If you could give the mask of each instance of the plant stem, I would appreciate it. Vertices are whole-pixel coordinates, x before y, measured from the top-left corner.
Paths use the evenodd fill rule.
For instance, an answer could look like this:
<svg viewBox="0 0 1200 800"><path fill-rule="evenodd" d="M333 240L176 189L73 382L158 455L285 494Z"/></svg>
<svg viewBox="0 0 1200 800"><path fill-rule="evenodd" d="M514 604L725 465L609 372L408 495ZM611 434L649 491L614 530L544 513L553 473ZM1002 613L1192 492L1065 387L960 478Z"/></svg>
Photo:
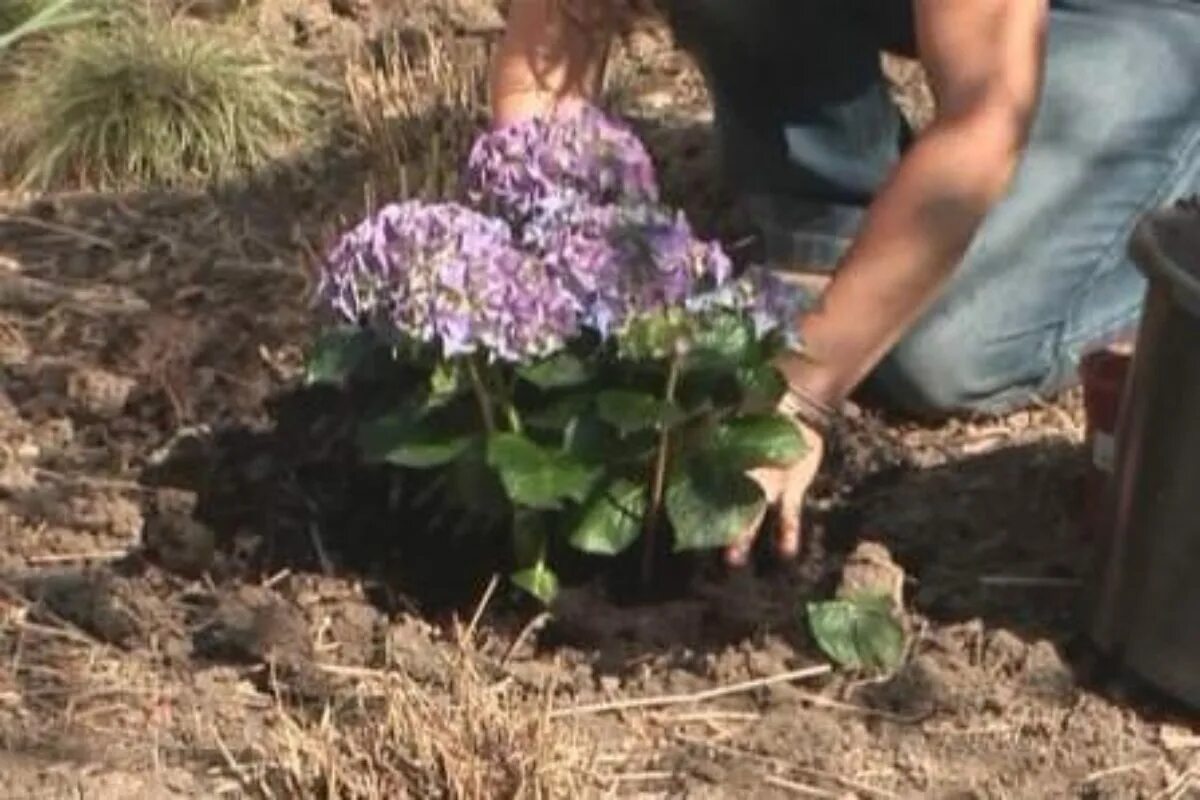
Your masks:
<svg viewBox="0 0 1200 800"><path fill-rule="evenodd" d="M651 476L650 497L644 524L644 544L641 574L643 584L649 584L652 577L654 559L657 541L657 535L663 500L670 445L670 424L660 421L660 433L653 472ZM673 404L680 372L680 357L677 355L672 358L669 368L664 397L667 404Z"/></svg>
<svg viewBox="0 0 1200 800"><path fill-rule="evenodd" d="M511 401L504 404L504 409L508 422L510 428L512 432L519 434L523 433L523 425L515 406Z"/></svg>
<svg viewBox="0 0 1200 800"><path fill-rule="evenodd" d="M481 375L477 361L474 356L468 356L465 361L467 369L480 410L481 415L485 428L489 435L498 431L489 393Z"/></svg>

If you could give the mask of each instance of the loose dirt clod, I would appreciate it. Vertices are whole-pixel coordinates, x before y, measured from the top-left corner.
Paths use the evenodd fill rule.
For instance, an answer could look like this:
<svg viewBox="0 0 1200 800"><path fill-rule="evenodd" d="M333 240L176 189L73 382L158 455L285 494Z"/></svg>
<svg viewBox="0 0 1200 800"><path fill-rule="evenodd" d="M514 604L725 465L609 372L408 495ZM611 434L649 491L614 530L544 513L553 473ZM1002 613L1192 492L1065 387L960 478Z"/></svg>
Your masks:
<svg viewBox="0 0 1200 800"><path fill-rule="evenodd" d="M893 559L887 548L878 542L861 542L847 558L842 568L841 578L836 593L839 598L850 598L863 595L890 598L894 611L899 612L904 608L904 590L905 572Z"/></svg>
<svg viewBox="0 0 1200 800"><path fill-rule="evenodd" d="M66 394L68 398L77 404L86 412L102 417L109 417L120 414L137 384L135 380L93 367L83 367L72 372L67 378Z"/></svg>
<svg viewBox="0 0 1200 800"><path fill-rule="evenodd" d="M167 569L185 576L198 577L213 565L216 554L216 537L211 528L193 517L197 500L195 493L183 490L160 489L153 496L148 506L142 534L142 542L147 553Z"/></svg>

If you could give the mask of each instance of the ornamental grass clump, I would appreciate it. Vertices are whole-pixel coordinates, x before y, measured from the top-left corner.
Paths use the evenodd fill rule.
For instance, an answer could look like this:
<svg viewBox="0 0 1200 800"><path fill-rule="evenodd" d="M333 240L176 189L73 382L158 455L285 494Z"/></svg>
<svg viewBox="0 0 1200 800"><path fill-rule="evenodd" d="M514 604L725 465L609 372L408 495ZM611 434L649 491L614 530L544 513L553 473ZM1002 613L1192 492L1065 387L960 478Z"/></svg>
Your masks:
<svg viewBox="0 0 1200 800"><path fill-rule="evenodd" d="M316 80L283 48L275 48L233 27L172 18L164 12L125 4L104 15L103 23L65 30L21 50L0 99L0 161L21 186L40 189L77 185L106 188L204 184L238 178L283 154L318 131L320 96Z"/></svg>
<svg viewBox="0 0 1200 800"><path fill-rule="evenodd" d="M0 0L0 57L4 56L22 41L54 31L91 21L96 18L98 9L87 8L80 0Z"/></svg>
<svg viewBox="0 0 1200 800"><path fill-rule="evenodd" d="M448 496L477 504L480 518L503 519L513 544L514 583L547 602L558 589L552 555L562 543L589 554L614 556L643 541L647 575L660 533L669 526L675 551L716 548L726 544L761 513L766 498L747 470L792 462L805 447L796 425L774 412L785 385L771 362L790 337L800 301L783 283L754 268L738 276L721 248L696 236L682 215L658 203L650 160L636 139L592 109L579 115L488 132L477 141L468 164L466 204L407 202L386 207L342 237L330 251L322 272L318 298L337 323L321 339L310 363L311 380L343 382L380 370L405 374L384 415L363 425L359 441L367 458L407 469L440 470ZM523 162L512 142L522 142L529 156Z"/></svg>

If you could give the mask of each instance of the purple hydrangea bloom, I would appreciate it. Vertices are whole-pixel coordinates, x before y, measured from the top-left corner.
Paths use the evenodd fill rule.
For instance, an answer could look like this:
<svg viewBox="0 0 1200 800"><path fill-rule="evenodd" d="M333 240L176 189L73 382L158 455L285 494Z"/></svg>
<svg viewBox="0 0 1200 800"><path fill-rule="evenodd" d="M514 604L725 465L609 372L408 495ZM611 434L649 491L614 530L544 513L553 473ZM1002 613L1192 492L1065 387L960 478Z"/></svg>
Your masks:
<svg viewBox="0 0 1200 800"><path fill-rule="evenodd" d="M697 314L724 311L748 315L753 324L756 337L761 338L775 331L781 331L790 342L796 343L796 318L812 301L800 287L789 283L763 267L754 266L748 268L736 279L723 284L714 290L694 295L686 301L687 310Z"/></svg>
<svg viewBox="0 0 1200 800"><path fill-rule="evenodd" d="M544 206L563 202L565 198L598 205L657 200L658 190L652 159L634 132L587 104L575 113L552 118L535 118L489 131L478 138L469 156L465 179L467 197L473 205L518 227L542 211Z"/></svg>
<svg viewBox="0 0 1200 800"><path fill-rule="evenodd" d="M583 324L607 336L631 317L667 308L680 307L697 292L720 286L728 279L731 269L729 259L718 245L698 240L682 213L673 213L654 205L599 205L562 203L534 217L522 231L520 245L541 256L550 271L576 298Z"/></svg>
<svg viewBox="0 0 1200 800"><path fill-rule="evenodd" d="M322 272L319 296L332 311L353 323L370 325L386 333L437 345L447 357L483 351L499 359L517 362L545 355L561 347L577 330L576 301L541 261L515 248L507 224L454 204L424 204L412 201L389 205L348 232L330 252Z"/></svg>

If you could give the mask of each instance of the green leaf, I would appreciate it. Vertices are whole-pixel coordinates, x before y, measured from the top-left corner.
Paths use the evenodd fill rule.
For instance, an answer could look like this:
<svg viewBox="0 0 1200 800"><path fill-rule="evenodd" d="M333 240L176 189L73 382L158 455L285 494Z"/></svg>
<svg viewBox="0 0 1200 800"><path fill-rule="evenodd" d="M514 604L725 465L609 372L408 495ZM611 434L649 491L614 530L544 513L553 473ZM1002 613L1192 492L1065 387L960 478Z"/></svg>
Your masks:
<svg viewBox="0 0 1200 800"><path fill-rule="evenodd" d="M648 491L645 483L637 483L618 477L596 495L583 510L581 521L570 536L570 545L583 552L598 555L615 556L627 549L639 536L648 504Z"/></svg>
<svg viewBox="0 0 1200 800"><path fill-rule="evenodd" d="M510 575L510 581L515 585L533 596L545 605L549 605L557 595L559 588L559 582L555 573L545 563L540 563L532 567L515 572Z"/></svg>
<svg viewBox="0 0 1200 800"><path fill-rule="evenodd" d="M770 363L761 363L740 368L737 372L736 377L743 396L742 406L748 410L762 410L773 409L785 392L787 387L786 381L778 369Z"/></svg>
<svg viewBox="0 0 1200 800"><path fill-rule="evenodd" d="M498 473L508 495L515 504L538 509L552 510L560 508L562 500L569 499L581 502L586 498L600 473L600 468L584 464L567 453L547 449L520 434L498 433L490 437L488 445L488 462Z"/></svg>
<svg viewBox="0 0 1200 800"><path fill-rule="evenodd" d="M357 368L363 364L373 348L373 338L369 333L358 328L338 327L329 330L321 334L314 343L307 360L305 374L305 382L309 385L325 384L344 385L346 381Z"/></svg>
<svg viewBox="0 0 1200 800"><path fill-rule="evenodd" d="M523 367L517 373L522 379L544 390L574 387L587 383L594 377L594 369L580 358L568 352L563 351L555 354L535 364Z"/></svg>
<svg viewBox="0 0 1200 800"><path fill-rule="evenodd" d="M693 336L685 366L687 370L716 370L732 369L745 365L756 353L752 324L734 314L720 314L703 318Z"/></svg>
<svg viewBox="0 0 1200 800"><path fill-rule="evenodd" d="M575 420L588 411L593 403L591 395L572 394L557 398L538 409L524 412L522 418L526 426L535 430L562 432Z"/></svg>
<svg viewBox="0 0 1200 800"><path fill-rule="evenodd" d="M665 499L668 516L674 529L676 551L712 549L728 545L762 513L765 507L765 498L760 487L743 473L700 460L687 465L673 476L667 490Z"/></svg>
<svg viewBox="0 0 1200 800"><path fill-rule="evenodd" d="M428 385L428 396L425 402L425 408L430 409L442 407L461 395L469 389L469 385L463 374L463 370L459 362L449 362L441 361L434 368L430 374Z"/></svg>
<svg viewBox="0 0 1200 800"><path fill-rule="evenodd" d="M632 320L618 338L618 350L622 360L633 361L659 360L670 357L686 337L691 319L681 310L669 309L654 313L642 315Z"/></svg>
<svg viewBox="0 0 1200 800"><path fill-rule="evenodd" d="M448 420L428 417L419 417L397 411L364 423L358 431L358 443L364 459L371 463L387 463L399 466L421 469L441 466L453 461L465 452L475 437L470 431L455 430Z"/></svg>
<svg viewBox="0 0 1200 800"><path fill-rule="evenodd" d="M886 598L866 596L809 603L806 609L809 626L818 645L829 658L844 668L890 671L898 667L903 657L905 642L903 627L891 612L890 601Z"/></svg>
<svg viewBox="0 0 1200 800"><path fill-rule="evenodd" d="M485 443L477 437L464 452L449 466L446 475L448 485L446 492L448 501L451 506L462 510L465 515L473 518L479 528L488 528L508 519L512 512L511 504L504 488L494 470L487 464Z"/></svg>
<svg viewBox="0 0 1200 800"><path fill-rule="evenodd" d="M681 417L679 410L672 404L650 394L627 390L611 390L600 393L596 398L597 412L601 419L613 426L623 435L656 428L661 424L670 425L678 421Z"/></svg>
<svg viewBox="0 0 1200 800"><path fill-rule="evenodd" d="M794 462L805 453L806 447L803 437L797 426L785 417L773 413L745 415L724 422L715 429L710 447L724 465L733 470L746 470L769 465L782 466Z"/></svg>

